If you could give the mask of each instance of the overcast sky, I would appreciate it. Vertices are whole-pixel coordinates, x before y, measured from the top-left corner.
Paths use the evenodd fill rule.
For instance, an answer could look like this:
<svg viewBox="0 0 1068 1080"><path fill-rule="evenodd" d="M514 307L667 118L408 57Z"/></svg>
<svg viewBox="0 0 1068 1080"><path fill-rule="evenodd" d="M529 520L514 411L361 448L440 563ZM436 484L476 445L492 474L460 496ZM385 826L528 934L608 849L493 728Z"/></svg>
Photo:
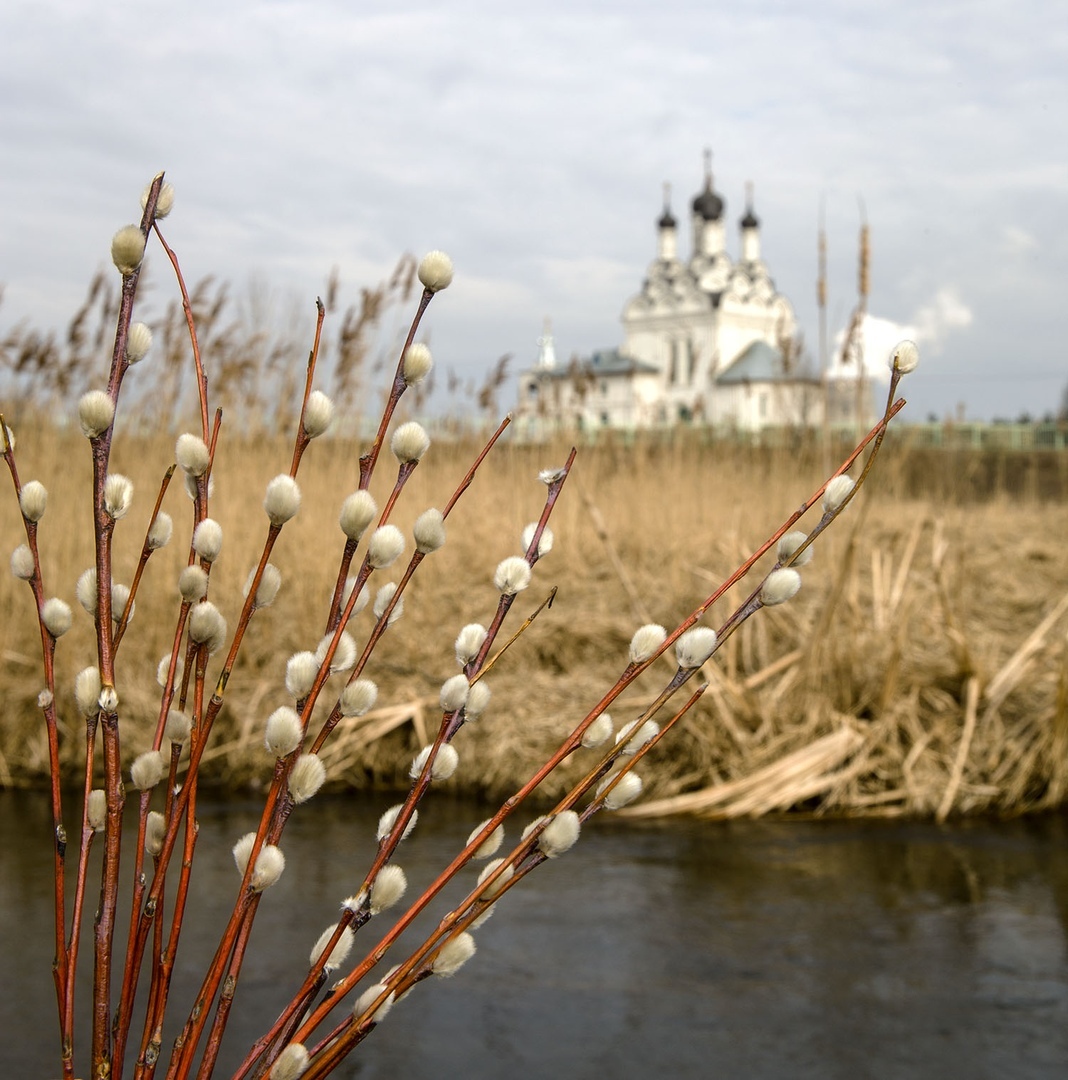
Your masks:
<svg viewBox="0 0 1068 1080"><path fill-rule="evenodd" d="M729 250L736 256L746 180L754 182L765 257L779 289L792 299L808 344L816 346L816 236L821 201L829 237L831 325L841 327L854 301L860 199L873 231L871 313L883 321L879 352L905 327L920 341L924 361L907 386L914 420L965 404L970 418L1055 410L1068 377L1068 19L1060 1L720 2L544 0L538 3L213 2L7 0L0 9L0 328L24 317L40 327L64 325L106 255L114 229L136 218L142 186L161 167L178 190L166 231L192 281L210 272L236 283L267 282L280 301L315 300L332 266L339 266L347 297L384 277L402 252L443 248L456 262L456 283L432 305L429 327L438 366L478 377L504 352L516 355L513 371L533 361L544 316L551 317L559 356L622 343L620 312L653 258L663 181L673 183L675 213L684 223L702 180L702 150L711 146L716 187L727 202Z"/></svg>

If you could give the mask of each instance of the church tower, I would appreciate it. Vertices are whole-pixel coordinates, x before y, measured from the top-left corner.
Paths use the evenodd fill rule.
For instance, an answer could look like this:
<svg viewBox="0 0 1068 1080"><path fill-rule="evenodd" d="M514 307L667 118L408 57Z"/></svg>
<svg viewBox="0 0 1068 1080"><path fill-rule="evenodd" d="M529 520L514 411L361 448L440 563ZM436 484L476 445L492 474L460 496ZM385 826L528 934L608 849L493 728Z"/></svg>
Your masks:
<svg viewBox="0 0 1068 1080"><path fill-rule="evenodd" d="M703 256L713 260L725 251L725 238L723 217L724 209L724 200L714 191L711 164L711 150L706 149L704 153L705 169L705 182L703 190L692 201L693 252L694 258Z"/></svg>
<svg viewBox="0 0 1068 1080"><path fill-rule="evenodd" d="M670 184L664 183L664 211L658 220L658 256L661 261L672 262L677 259L678 246L677 241L677 223L670 209L670 201L671 191Z"/></svg>
<svg viewBox="0 0 1068 1080"><path fill-rule="evenodd" d="M753 210L753 187L752 182L747 182L746 213L740 221L741 239L741 261L746 264L754 264L760 262L761 256L760 248L759 221Z"/></svg>

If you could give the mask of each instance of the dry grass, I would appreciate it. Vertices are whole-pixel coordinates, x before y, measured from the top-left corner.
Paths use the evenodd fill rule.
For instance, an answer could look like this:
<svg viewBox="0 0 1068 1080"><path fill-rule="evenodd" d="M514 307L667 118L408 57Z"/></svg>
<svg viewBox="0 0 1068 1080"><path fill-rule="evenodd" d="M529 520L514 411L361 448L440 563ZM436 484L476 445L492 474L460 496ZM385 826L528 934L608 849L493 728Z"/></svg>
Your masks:
<svg viewBox="0 0 1068 1080"><path fill-rule="evenodd" d="M799 808L817 812L940 815L989 811L1011 813L1060 804L1068 792L1068 552L1063 544L1068 512L1062 503L945 497L960 473L953 461L919 472L905 452L892 449L883 458L889 469L821 542L797 601L759 614L730 639L709 669L710 693L645 770L653 810L725 815ZM471 767L450 783L494 795L513 789L534 770L623 668L630 635L642 620L675 625L823 479L816 455L772 454L682 439L630 448L609 444L584 450L552 521L559 542L516 611L523 616L555 583L558 599L492 674L494 700L484 719L464 730L460 748ZM367 673L381 685L380 708L341 733L327 763L334 781L361 786L401 786L413 749L425 742L424 708L433 728L440 680L455 670L451 641L463 623L486 619L497 599L489 579L499 558L518 552L518 533L542 506L536 471L563 458L563 450L506 445L491 458L449 520L449 544L420 568L406 599L406 614L390 631ZM301 474L305 509L286 530L276 559L286 577L278 603L258 618L233 679L202 775L228 785L256 786L268 778L272 764L260 744L263 717L285 700L284 659L319 640L341 543L336 516L342 496L356 486L358 446L341 438L315 444ZM46 589L72 601L76 576L92 562L87 445L79 435L22 423L18 450L23 481L40 477L50 489L50 508L40 533ZM0 784L43 782L49 763L38 709L39 655L28 590L6 574L0 583L0 666L6 697L0 741ZM232 617L266 526L259 502L266 482L289 460L282 438L222 437L213 507L227 540L212 584L217 604ZM144 731L123 744L130 757L148 746L158 703L154 675L157 659L169 648L181 544L154 556L120 660L120 692ZM117 440L112 468L133 478L139 499L116 533L116 580L128 580L157 485L173 451L171 438L132 435ZM404 528L427 506L441 503L468 466L470 447L438 442L413 476L395 520ZM60 716L68 719L63 763L73 770L83 749L72 699L73 676L95 658L90 620L77 608L75 627L60 648ZM5 551L20 541L21 524L12 500L0 521ZM653 692L652 672L614 710L619 721ZM165 507L188 528L188 502L175 484ZM943 495L935 502L910 496L922 483ZM551 777L549 795L565 791L570 773Z"/></svg>

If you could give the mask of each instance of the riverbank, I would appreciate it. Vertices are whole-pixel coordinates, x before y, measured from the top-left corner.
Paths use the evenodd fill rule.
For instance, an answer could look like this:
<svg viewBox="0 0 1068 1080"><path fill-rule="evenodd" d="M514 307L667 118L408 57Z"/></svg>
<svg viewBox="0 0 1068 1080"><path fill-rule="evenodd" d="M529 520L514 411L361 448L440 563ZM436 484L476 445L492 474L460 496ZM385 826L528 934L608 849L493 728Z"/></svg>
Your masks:
<svg viewBox="0 0 1068 1080"><path fill-rule="evenodd" d="M924 489L904 448L890 448L872 484L818 547L796 600L751 619L706 667L706 698L643 766L647 795L633 810L731 816L797 809L823 814L934 816L1021 813L1062 805L1068 793L1068 550L1068 507L1009 492L954 498L952 462ZM816 453L797 455L680 441L629 448L612 444L584 449L552 521L558 542L515 607L515 626L556 586L556 600L492 671L490 709L456 739L462 765L447 789L491 798L511 791L531 774L623 669L630 635L643 621L677 624L816 487L824 472ZM563 450L506 445L487 464L448 521L448 543L422 565L407 595L405 614L389 631L366 672L380 687L378 706L364 718L345 722L323 754L333 788L404 787L412 754L436 728L438 686L457 669L451 643L464 623L487 620L496 601L491 576L499 559L517 552L520 530L539 513L544 491L536 471L561 459ZM343 536L335 524L341 495L356 486L358 446L329 438L313 448L302 472L304 509L284 533L276 559L285 577L277 604L256 617L208 752L202 782L252 790L268 781L272 764L261 745L265 716L286 701L285 660L319 641ZM74 582L92 560L85 501L89 457L80 435L32 428L19 434L20 473L48 483L51 507L39 530L46 588L73 603ZM0 661L6 700L0 743L0 786L39 785L46 777L47 755L38 708L40 649L26 587L6 574L0 586ZM211 583L213 598L232 620L266 527L260 504L264 485L288 460L282 439L252 438L220 444L212 513L224 526L225 544ZM154 670L173 633L174 582L185 557L176 542L151 561L119 662L127 757L147 748L158 707ZM116 531L117 580L129 581L159 478L173 451L170 437L131 437L117 441L114 469L129 474L138 490L134 508ZM75 628L60 642L58 677L64 768L73 778L80 770L83 738L72 700L74 675L94 657L90 621L75 604ZM425 507L443 504L470 461L470 447L441 443L421 463L393 520L405 530ZM671 674L667 662L647 673L611 710L618 724L632 718ZM185 496L173 489L164 504L182 530L190 514ZM738 587L712 609L710 623L717 626L747 594ZM0 536L8 552L19 542L17 514L0 514ZM546 799L561 794L579 763L543 784ZM353 628L361 644L371 625L366 611Z"/></svg>

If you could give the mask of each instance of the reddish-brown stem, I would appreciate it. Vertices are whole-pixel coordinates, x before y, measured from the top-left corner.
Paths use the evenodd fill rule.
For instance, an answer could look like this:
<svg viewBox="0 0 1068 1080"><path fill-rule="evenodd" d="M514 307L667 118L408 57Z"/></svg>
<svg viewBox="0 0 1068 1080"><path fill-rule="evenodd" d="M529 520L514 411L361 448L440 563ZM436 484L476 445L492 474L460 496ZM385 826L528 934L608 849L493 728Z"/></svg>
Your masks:
<svg viewBox="0 0 1068 1080"><path fill-rule="evenodd" d="M29 583L33 594L41 642L46 694L43 706L49 759L51 810L52 814L54 960L53 974L61 1036L61 1053L64 1078L69 1080L73 1072L73 1015L67 992L69 977L69 960L65 937L65 865L67 838L62 816L62 801L58 730L55 706L55 639L44 624L41 614L44 599L44 586L37 542L37 523L23 516L24 530L33 561L34 571ZM17 499L21 500L22 491L13 448L8 441L5 418L0 413L0 440Z"/></svg>
<svg viewBox="0 0 1068 1080"><path fill-rule="evenodd" d="M136 940L136 923L131 916L126 956L118 1005L113 1022L113 1060L112 1075L116 1080L120 1080L125 1047L128 1036L133 1004L133 993L137 975L133 962ZM151 788L140 792L137 838L132 879L131 912L138 912L145 890L144 863L146 824L148 807L151 796Z"/></svg>
<svg viewBox="0 0 1068 1080"><path fill-rule="evenodd" d="M365 876L361 891L369 889L381 869L392 856L416 807L429 787L432 767L440 747L452 738L462 722L462 712L458 711L444 714L436 737L421 773L413 782L412 787L388 836L383 839ZM578 452L573 448L567 461L550 482L545 505L528 553L528 561L536 563L538 542ZM517 594L507 594L501 596L495 616L487 632L487 637L477 658L465 671L470 679L475 676L493 644L494 639ZM344 925L351 921L353 913L346 911L335 933L338 937ZM317 1013L325 1007L329 1010L338 999L335 994L328 1001L321 1004ZM317 1023L309 1028L310 1019L302 1026L301 1031L313 1030ZM355 985L355 981L349 982L350 975L338 987ZM460 485L464 490L470 481L467 477ZM502 425L493 438L497 438L506 425ZM360 966L363 971L370 970L371 963L369 967ZM296 999L291 1008L296 1007Z"/></svg>
<svg viewBox="0 0 1068 1080"><path fill-rule="evenodd" d="M113 708L101 707L100 721L104 759L104 785L106 805L101 893L95 928L92 1022L92 1072L95 1077L109 1075L112 1067L110 1013L112 951L117 901L123 794L120 772L120 747L118 717ZM103 700L113 695L115 683L111 594L111 542L114 523L104 506L104 490L114 429L114 419L105 432L90 440L93 464L93 503L97 582L96 626L98 658ZM116 407L123 378L128 369L127 342L141 266L123 276L112 359L107 392ZM150 230L163 177L160 173L150 186L140 228L145 239Z"/></svg>
<svg viewBox="0 0 1068 1080"><path fill-rule="evenodd" d="M407 387L403 374L404 356L408 348L412 343L422 318L431 300L435 294L425 288L399 357L393 381L373 443L368 452L360 458L360 474L359 487L364 490L369 487L389 423L400 399Z"/></svg>
<svg viewBox="0 0 1068 1080"><path fill-rule="evenodd" d="M89 825L88 804L92 787L94 750L98 721L97 714L86 718L86 745L82 813L82 833L76 877L75 893L68 947L68 964L64 1014L69 1028L64 1032L63 1039L64 1052L73 1045L73 1025L74 987L80 939L79 929L82 924L82 915L87 884L88 861L95 830Z"/></svg>
<svg viewBox="0 0 1068 1080"><path fill-rule="evenodd" d="M229 958L233 966L232 976L235 982L245 950L234 945L235 941L245 940L258 904L258 894L252 893L249 886L257 858L272 820L291 761L277 763L275 775L243 878L239 897L212 964L202 985L198 1000L181 1036L181 1053L177 1045L168 1075L187 1075L207 1017L207 1010L218 991L223 968ZM254 599L271 549L281 529L280 525L272 525L260 562L250 584L238 630L212 702L220 701L244 627L254 610ZM301 417L310 394L321 327L323 310L320 304L320 318L317 324L316 341L309 360ZM229 1008L216 1010L210 1041L216 1052L229 1014ZM308 440L301 422L295 437L293 475L299 465L302 451ZM319 687L325 680L337 641L336 636L320 671ZM191 752L190 772L194 768Z"/></svg>
<svg viewBox="0 0 1068 1080"><path fill-rule="evenodd" d="M100 901L95 926L92 1044L93 1073L107 1076L111 1067L110 1018L111 962L117 900L123 794L121 781L118 718L114 709L101 707L100 722L104 760L104 784L106 811ZM96 619L98 660L102 689L102 704L108 694L114 694L114 661L112 643L111 537L114 523L104 506L104 484L107 473L111 428L105 435L92 441L94 476L94 529L96 541L97 601Z"/></svg>
<svg viewBox="0 0 1068 1080"><path fill-rule="evenodd" d="M206 444L209 438L208 403L207 398L207 386L202 363L199 344L191 302L177 256L164 239L158 223L153 220L153 228L162 247L172 265L180 291L184 313L190 338L196 375L202 427L202 437Z"/></svg>
<svg viewBox="0 0 1068 1080"><path fill-rule="evenodd" d="M166 950L160 952L153 971L148 1010L134 1080L146 1080L153 1075L162 1044L162 1027L189 891L193 855L198 832L194 802L190 799L185 816L185 838L183 855L170 930ZM157 911L157 926L160 915ZM195 782L195 775L189 782Z"/></svg>
<svg viewBox="0 0 1068 1080"><path fill-rule="evenodd" d="M380 527L388 522L394 508L407 481L418 464L418 460L411 460L400 463L397 479L384 507L380 513L378 525Z"/></svg>
<svg viewBox="0 0 1068 1080"><path fill-rule="evenodd" d="M442 518L446 519L462 495L466 492L473 480L475 475L489 453L510 424L512 419L511 414L507 414L500 423L474 461L448 501L442 511Z"/></svg>
<svg viewBox="0 0 1068 1080"><path fill-rule="evenodd" d="M346 540L340 561L335 586L330 605L325 629L325 633L333 633L337 628L341 615L341 603L345 588L351 563L357 549L359 541L351 538Z"/></svg>
<svg viewBox="0 0 1068 1080"><path fill-rule="evenodd" d="M588 728L629 685L665 652L736 582L745 576L759 558L820 498L830 480L846 471L905 403L900 400L888 408L883 418L858 445L831 477L780 528L669 635L657 650L641 663L630 663L613 686L588 713L559 748L514 795L508 798L431 887L405 913L364 960L335 986L336 992L307 1018L294 1037L303 1042L346 993L352 989L380 960L390 946L429 901L434 890L441 887L470 857L473 852L512 811L529 796L558 765L581 744L582 736ZM402 829L403 810L394 828ZM537 537L530 546L536 549ZM318 1070L314 1075L325 1075Z"/></svg>
<svg viewBox="0 0 1068 1080"><path fill-rule="evenodd" d="M254 1044L237 1075L242 1077L298 1011L304 1008L315 990L322 965L313 965L301 988L267 1034ZM338 628L347 624L363 583L368 576L369 568L365 561L343 613L339 613L335 625L335 635L315 681L302 707L302 724L306 728L319 693L329 671L329 664L339 640ZM373 628L363 651L350 676L350 682L359 677L381 636L388 627L390 615L401 598L408 582L425 556L415 551L390 601ZM510 417L506 417L494 432L469 468L446 505L442 515L444 519L469 487L477 471L510 422ZM414 808L429 784L429 769L433 759L432 754L424 773L415 783L406 803L407 815L393 830L393 835L399 839L410 816L410 808ZM340 707L334 707L311 746L310 752L317 753L341 718ZM352 922L352 912L345 912L335 933L335 937L322 952L326 958L346 926ZM435 747L439 746L441 737L449 728L444 721ZM373 865L365 880L371 881L378 870ZM339 589L346 576L347 567L343 567L339 580ZM346 546L347 552L350 544L354 551L356 544L350 541ZM335 591L335 604L341 592Z"/></svg>
<svg viewBox="0 0 1068 1080"><path fill-rule="evenodd" d="M255 893L251 899L240 927L216 1008L215 1015L205 1046L204 1054L197 1075L198 1080L208 1080L211 1076L221 1045L222 1039L229 1016L243 960L248 944L257 907L262 893Z"/></svg>
<svg viewBox="0 0 1068 1080"><path fill-rule="evenodd" d="M113 648L117 651L127 627L144 570L154 549L149 544L148 535L161 508L162 502L176 467L172 464L166 472L153 508L141 553L130 588L130 592L113 636Z"/></svg>
<svg viewBox="0 0 1068 1080"><path fill-rule="evenodd" d="M252 890L251 883L257 859L264 843L282 793L292 759L278 759L254 841L241 881L237 899L212 961L205 975L193 1007L174 1049L167 1075L167 1080L187 1077L192 1065L192 1059L207 1020L210 1006L218 992L228 960L233 950L247 910L257 894Z"/></svg>
<svg viewBox="0 0 1068 1080"><path fill-rule="evenodd" d="M315 368L320 345L322 330L326 312L322 299L316 298L317 317L313 343L308 360L304 390L295 439L294 449L290 471L292 477L296 477L302 455L311 441L304 428L304 420L308 399L311 393Z"/></svg>
<svg viewBox="0 0 1068 1080"><path fill-rule="evenodd" d="M466 930L491 903L495 903L536 867L546 860L546 856L536 850L537 840L544 828L544 823L529 832L511 854L502 860L496 871L480 882L438 925L419 948L391 975L380 995L360 1015L344 1018L312 1051L312 1063L304 1074L309 1079L326 1076L359 1044L374 1027L373 1015L390 994L401 995L430 974L430 965L447 940ZM618 745L606 755L605 761L575 786L553 811L550 817L574 805L623 750ZM659 735L634 754L623 775L684 715L696 704L706 688L702 686L695 691L684 705L664 726ZM434 895L455 875L451 866L428 888L427 894ZM583 816L584 821L600 808L613 783L592 803ZM514 872L495 889L491 902L483 899L484 892L506 873L511 866ZM313 1028L308 1021L295 1035L295 1041L306 1041ZM330 1004L335 1004L343 990L338 986ZM669 688L662 697L674 692Z"/></svg>
<svg viewBox="0 0 1068 1080"><path fill-rule="evenodd" d="M145 1022L138 1054L135 1064L135 1077L140 1076L154 1027L153 1023L159 1001L161 975L164 963L163 948L163 901L153 911L154 921L152 931L152 963ZM167 781L167 793L165 801L164 820L168 818L173 806L173 798L181 749L180 745L172 744L171 758ZM132 908L130 927L130 949L136 950L136 908ZM158 859L153 854L154 874L158 874Z"/></svg>

